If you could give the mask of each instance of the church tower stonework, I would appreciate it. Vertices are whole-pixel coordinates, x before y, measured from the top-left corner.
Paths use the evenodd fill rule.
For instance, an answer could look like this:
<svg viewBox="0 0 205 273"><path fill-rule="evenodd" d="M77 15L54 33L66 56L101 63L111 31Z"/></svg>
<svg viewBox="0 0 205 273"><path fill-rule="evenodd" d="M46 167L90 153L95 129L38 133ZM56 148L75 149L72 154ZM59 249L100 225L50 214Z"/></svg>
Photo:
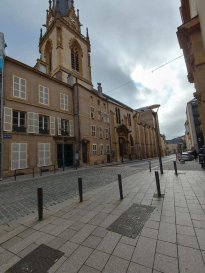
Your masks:
<svg viewBox="0 0 205 273"><path fill-rule="evenodd" d="M49 0L49 8L47 11L46 25L42 25L47 29L43 35L41 30L39 45L40 58L37 63L36 68L43 72L64 82L71 84L77 82L89 89L92 89L91 69L90 58L91 47L87 28L86 36L81 34L81 26L78 9L76 14L73 0Z"/></svg>

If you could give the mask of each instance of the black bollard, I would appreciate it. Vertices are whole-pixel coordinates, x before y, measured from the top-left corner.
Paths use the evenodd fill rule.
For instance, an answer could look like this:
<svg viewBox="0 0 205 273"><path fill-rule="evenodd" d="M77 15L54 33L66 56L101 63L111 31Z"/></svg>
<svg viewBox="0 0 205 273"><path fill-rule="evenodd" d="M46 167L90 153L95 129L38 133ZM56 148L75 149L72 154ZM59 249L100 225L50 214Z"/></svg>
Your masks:
<svg viewBox="0 0 205 273"><path fill-rule="evenodd" d="M176 161L173 161L175 172L176 177L178 175L177 168Z"/></svg>
<svg viewBox="0 0 205 273"><path fill-rule="evenodd" d="M14 172L14 177L16 182L16 169Z"/></svg>
<svg viewBox="0 0 205 273"><path fill-rule="evenodd" d="M33 167L33 179L35 176L35 170L34 172L35 169Z"/></svg>
<svg viewBox="0 0 205 273"><path fill-rule="evenodd" d="M83 202L83 193L82 182L82 178L78 178L78 182L79 192L79 196L80 202Z"/></svg>
<svg viewBox="0 0 205 273"><path fill-rule="evenodd" d="M54 167L53 171L54 169L54 175L56 171L55 167L55 164L52 166Z"/></svg>
<svg viewBox="0 0 205 273"><path fill-rule="evenodd" d="M147 161L149 162L149 169L151 173L151 161Z"/></svg>
<svg viewBox="0 0 205 273"><path fill-rule="evenodd" d="M40 222L43 218L43 190L42 188L38 188L37 191L38 207L38 214L39 220Z"/></svg>
<svg viewBox="0 0 205 273"><path fill-rule="evenodd" d="M159 175L158 171L155 171L155 175L157 190L159 199L161 196L161 191L160 186Z"/></svg>
<svg viewBox="0 0 205 273"><path fill-rule="evenodd" d="M123 199L123 195L122 182L121 174L118 174L118 181L119 185L120 197L121 201Z"/></svg>

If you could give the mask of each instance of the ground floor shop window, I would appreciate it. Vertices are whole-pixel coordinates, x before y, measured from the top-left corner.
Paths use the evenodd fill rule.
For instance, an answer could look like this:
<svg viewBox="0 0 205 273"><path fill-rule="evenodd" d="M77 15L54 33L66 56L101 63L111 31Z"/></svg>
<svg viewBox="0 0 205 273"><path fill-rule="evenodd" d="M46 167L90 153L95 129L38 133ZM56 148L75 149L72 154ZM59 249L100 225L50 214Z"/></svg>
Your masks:
<svg viewBox="0 0 205 273"><path fill-rule="evenodd" d="M51 165L51 160L50 147L50 143L39 143L38 146L38 151L39 153L38 158L39 162L39 166L46 166Z"/></svg>
<svg viewBox="0 0 205 273"><path fill-rule="evenodd" d="M11 170L22 169L28 168L27 167L27 144L25 143L12 143L11 146Z"/></svg>

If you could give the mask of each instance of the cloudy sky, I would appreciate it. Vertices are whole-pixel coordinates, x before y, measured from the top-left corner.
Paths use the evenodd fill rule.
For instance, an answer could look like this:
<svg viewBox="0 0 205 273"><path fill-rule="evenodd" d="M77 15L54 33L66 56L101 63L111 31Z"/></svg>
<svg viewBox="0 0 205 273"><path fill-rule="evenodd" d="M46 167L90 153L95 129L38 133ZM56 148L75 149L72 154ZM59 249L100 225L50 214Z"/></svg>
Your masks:
<svg viewBox="0 0 205 273"><path fill-rule="evenodd" d="M186 103L193 98L194 86L187 82L187 73L183 57L159 69L155 69L183 54L178 43L176 33L177 27L182 24L179 11L180 0L128 0L124 1L114 0L75 0L75 7L80 10L80 18L82 25L82 33L85 34L88 26L91 43L92 76L94 86L97 87L97 82L102 82L103 92L119 100L135 109L152 104L160 104L159 112L160 131L169 139L183 135L185 118ZM33 66L39 56L38 49L38 42L41 25L45 23L46 11L48 7L48 0L0 0L0 32L4 33L7 45L6 54L29 65Z"/></svg>

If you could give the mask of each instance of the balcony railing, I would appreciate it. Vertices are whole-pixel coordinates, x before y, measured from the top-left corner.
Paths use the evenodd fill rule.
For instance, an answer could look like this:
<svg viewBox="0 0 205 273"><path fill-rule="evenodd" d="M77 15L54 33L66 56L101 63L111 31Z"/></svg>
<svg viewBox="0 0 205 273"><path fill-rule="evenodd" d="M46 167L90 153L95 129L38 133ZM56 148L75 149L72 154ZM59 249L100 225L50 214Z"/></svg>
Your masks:
<svg viewBox="0 0 205 273"><path fill-rule="evenodd" d="M39 133L42 134L49 134L49 130L47 129L45 129L39 128Z"/></svg>
<svg viewBox="0 0 205 273"><path fill-rule="evenodd" d="M18 127L20 126L14 125L13 126L13 131L16 132L26 132L26 127L22 126Z"/></svg>

